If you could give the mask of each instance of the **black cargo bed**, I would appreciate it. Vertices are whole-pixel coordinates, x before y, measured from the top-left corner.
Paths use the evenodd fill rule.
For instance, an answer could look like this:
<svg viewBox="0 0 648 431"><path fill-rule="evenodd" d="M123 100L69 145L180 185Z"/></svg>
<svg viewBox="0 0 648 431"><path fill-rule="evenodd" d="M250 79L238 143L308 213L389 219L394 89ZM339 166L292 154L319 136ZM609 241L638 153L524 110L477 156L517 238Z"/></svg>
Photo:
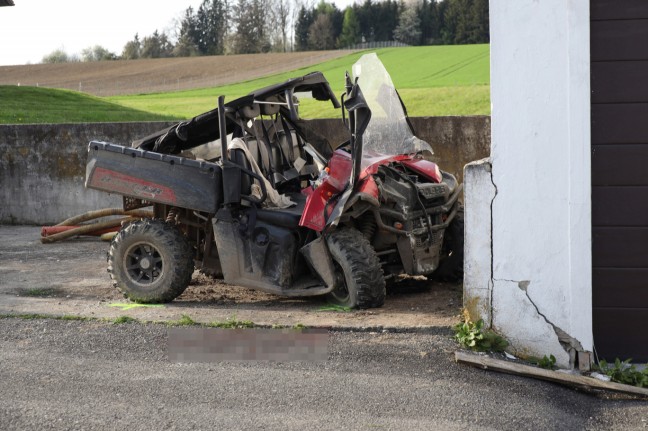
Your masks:
<svg viewBox="0 0 648 431"><path fill-rule="evenodd" d="M103 142L93 141L89 143L86 170L86 187L154 202L211 213L215 213L222 202L222 171L219 164L195 160Z"/></svg>

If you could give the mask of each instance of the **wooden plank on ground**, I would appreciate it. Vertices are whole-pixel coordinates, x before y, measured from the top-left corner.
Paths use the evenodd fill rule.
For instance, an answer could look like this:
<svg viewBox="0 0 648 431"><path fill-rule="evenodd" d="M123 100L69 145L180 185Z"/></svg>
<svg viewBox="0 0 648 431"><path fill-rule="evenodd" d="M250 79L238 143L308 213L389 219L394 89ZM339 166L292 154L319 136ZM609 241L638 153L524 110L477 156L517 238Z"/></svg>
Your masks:
<svg viewBox="0 0 648 431"><path fill-rule="evenodd" d="M530 377L588 390L604 390L644 397L648 398L648 389L642 388L611 382L605 382L594 378L577 375L572 375L508 361L501 360L485 356L463 351L455 351L455 358L456 362L484 369Z"/></svg>

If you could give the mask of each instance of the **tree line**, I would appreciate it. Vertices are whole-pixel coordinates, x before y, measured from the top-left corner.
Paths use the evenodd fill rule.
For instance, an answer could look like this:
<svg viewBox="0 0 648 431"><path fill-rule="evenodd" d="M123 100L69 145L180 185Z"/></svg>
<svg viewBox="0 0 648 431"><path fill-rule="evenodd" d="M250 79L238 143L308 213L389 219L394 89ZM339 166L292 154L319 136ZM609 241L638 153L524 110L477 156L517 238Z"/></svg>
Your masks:
<svg viewBox="0 0 648 431"><path fill-rule="evenodd" d="M197 9L187 8L170 33L156 30L153 34L141 38L138 34L124 46L120 55L113 53L98 45L83 50L80 57L57 50L42 59L44 63L75 61L95 61L123 59L156 58L319 50L354 48L361 44L376 42L397 42L409 45L462 44L489 43L489 17L488 0L365 0L341 10L333 3L322 0L316 4L303 0L204 0Z"/></svg>

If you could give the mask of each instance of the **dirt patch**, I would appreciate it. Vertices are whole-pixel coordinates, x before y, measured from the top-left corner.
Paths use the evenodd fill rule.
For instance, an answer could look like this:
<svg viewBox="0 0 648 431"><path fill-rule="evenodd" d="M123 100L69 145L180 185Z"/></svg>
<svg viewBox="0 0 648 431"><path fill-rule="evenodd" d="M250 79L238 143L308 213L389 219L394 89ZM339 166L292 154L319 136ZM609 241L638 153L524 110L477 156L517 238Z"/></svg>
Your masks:
<svg viewBox="0 0 648 431"><path fill-rule="evenodd" d="M258 309L271 308L283 310L302 309L313 311L326 311L331 308L323 297L288 298L238 286L232 286L196 272L190 286L176 301L188 304L212 304L220 306L235 306L239 308ZM458 315L461 304L462 285L429 281L422 277L408 277L389 284L388 292L384 307L377 309L356 311L352 313L359 315L373 315L388 314L392 312L401 312L406 314L410 312L434 314L439 317L453 319ZM386 325L392 324L386 321Z"/></svg>
<svg viewBox="0 0 648 431"><path fill-rule="evenodd" d="M0 85L22 85L69 89L99 96L105 96L176 91L221 86L305 67L349 54L350 50L282 53L154 59L128 60L76 63L26 65L14 66L0 66Z"/></svg>
<svg viewBox="0 0 648 431"><path fill-rule="evenodd" d="M332 310L322 297L302 298L287 298L242 287L229 285L196 272L189 288L173 302L160 307L139 307L128 309L129 302L113 287L106 271L106 254L109 244L94 238L85 238L44 245L39 242L40 228L19 226L0 226L0 313L37 313L63 315L68 314L112 318L125 315L146 320L173 320L186 313L197 321L212 322L235 318L265 325L289 325L302 324L310 326L405 328L428 327L448 327L458 322L460 312L462 289L461 285L429 281L422 277L409 277L390 283L385 304L382 308L347 312Z"/></svg>

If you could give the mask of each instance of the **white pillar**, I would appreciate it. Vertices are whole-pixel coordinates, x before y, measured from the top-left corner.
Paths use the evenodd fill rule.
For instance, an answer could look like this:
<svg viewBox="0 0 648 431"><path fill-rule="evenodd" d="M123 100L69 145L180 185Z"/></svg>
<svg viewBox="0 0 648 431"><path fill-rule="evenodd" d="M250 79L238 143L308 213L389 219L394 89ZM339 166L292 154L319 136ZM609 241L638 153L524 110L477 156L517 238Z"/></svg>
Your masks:
<svg viewBox="0 0 648 431"><path fill-rule="evenodd" d="M573 365L576 353L593 349L591 286L591 247L589 5L588 0L490 0L492 137L490 177L466 184L466 189L477 187L471 195L494 195L491 203L466 195L466 242L469 246L476 238L491 238L490 254L467 252L465 293L467 305L477 297L483 297L484 289L491 289L491 321L494 329L507 338L518 353L535 356L554 355L561 366ZM490 211L492 226L470 226L470 212L481 213ZM492 267L489 276L471 274L471 267L483 268Z"/></svg>

